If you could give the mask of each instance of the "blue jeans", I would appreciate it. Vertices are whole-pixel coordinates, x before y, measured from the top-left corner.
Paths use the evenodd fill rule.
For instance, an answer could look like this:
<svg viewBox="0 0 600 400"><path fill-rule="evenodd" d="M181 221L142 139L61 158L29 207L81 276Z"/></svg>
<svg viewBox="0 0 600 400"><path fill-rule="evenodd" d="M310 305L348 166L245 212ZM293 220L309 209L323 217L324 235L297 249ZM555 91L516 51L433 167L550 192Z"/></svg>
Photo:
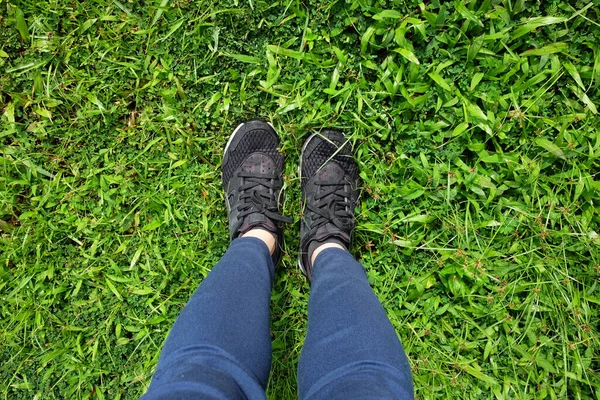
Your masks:
<svg viewBox="0 0 600 400"><path fill-rule="evenodd" d="M269 307L274 268L267 246L257 238L238 238L232 242L227 252L202 283L176 321L164 345L153 380L143 399L264 399L271 366L271 340L269 330ZM363 267L347 252L340 249L330 248L322 251L315 260L309 304L308 330L298 367L298 389L300 398L323 399L367 399L386 398L413 399L413 390L411 372L405 353L395 331L378 299L370 287Z"/></svg>

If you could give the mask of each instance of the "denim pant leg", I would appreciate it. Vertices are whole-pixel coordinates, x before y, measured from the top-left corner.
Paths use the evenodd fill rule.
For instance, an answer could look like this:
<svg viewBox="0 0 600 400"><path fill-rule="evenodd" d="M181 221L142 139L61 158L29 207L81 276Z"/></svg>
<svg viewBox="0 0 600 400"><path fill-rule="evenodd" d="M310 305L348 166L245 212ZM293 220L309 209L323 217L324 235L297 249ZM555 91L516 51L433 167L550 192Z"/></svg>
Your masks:
<svg viewBox="0 0 600 400"><path fill-rule="evenodd" d="M345 250L329 248L322 251L315 260L309 305L308 331L298 368L299 395L301 399L375 399L379 398L410 399L414 397L411 371L402 345L380 302L370 287L364 268Z"/></svg>
<svg viewBox="0 0 600 400"><path fill-rule="evenodd" d="M144 400L157 399L266 399L265 392L269 376L271 361L271 341L269 327L269 304L274 272L274 267L267 246L258 238L238 238L232 242L227 252L213 269L187 304L174 324L163 347L154 377Z"/></svg>

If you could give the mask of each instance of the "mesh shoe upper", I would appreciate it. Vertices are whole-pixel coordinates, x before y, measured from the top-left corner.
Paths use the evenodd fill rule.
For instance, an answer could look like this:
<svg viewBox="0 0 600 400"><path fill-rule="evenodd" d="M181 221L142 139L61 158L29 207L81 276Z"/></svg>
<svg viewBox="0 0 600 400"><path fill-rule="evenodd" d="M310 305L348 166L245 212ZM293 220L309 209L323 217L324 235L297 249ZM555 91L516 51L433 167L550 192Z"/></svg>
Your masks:
<svg viewBox="0 0 600 400"><path fill-rule="evenodd" d="M273 160L274 166L277 170L282 171L284 162L284 156L278 151L279 139L269 125L260 121L251 121L244 124L246 131L240 138L234 147L232 142L226 152L227 161L225 157L222 166L222 182L224 189L235 172L249 156L255 153L260 153L269 157Z"/></svg>
<svg viewBox="0 0 600 400"><path fill-rule="evenodd" d="M325 165L329 161L333 161L348 173L349 179L354 182L358 180L359 176L359 172L358 167L353 157L350 144L341 132L337 131L323 131L318 134L313 136L308 140L302 153L302 168L301 172L302 182L302 191L310 178L314 176L318 169Z"/></svg>

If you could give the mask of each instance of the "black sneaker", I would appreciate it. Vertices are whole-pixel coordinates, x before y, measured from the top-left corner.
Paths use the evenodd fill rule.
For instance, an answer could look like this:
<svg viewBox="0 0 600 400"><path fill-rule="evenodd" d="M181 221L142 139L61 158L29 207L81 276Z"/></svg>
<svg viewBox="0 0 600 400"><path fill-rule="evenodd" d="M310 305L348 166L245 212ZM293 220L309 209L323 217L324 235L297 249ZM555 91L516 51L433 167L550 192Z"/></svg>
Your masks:
<svg viewBox="0 0 600 400"><path fill-rule="evenodd" d="M222 183L225 194L229 217L230 240L232 240L254 228L262 228L272 233L276 239L276 248L272 258L275 266L280 261L283 238L283 233L281 223L288 223L293 221L279 214L280 194L283 185L282 174L285 159L278 149L280 142L277 134L271 124L258 120L253 120L239 125L232 134L225 148L222 165Z"/></svg>
<svg viewBox="0 0 600 400"><path fill-rule="evenodd" d="M299 171L302 187L302 195L305 206L301 226L299 264L302 271L310 281L312 274L311 256L315 249L326 242L331 242L339 244L348 249L350 245L355 224L354 215L354 210L358 203L359 172L357 164L353 157L351 145L340 131L326 130L314 134L308 138L303 146Z"/></svg>

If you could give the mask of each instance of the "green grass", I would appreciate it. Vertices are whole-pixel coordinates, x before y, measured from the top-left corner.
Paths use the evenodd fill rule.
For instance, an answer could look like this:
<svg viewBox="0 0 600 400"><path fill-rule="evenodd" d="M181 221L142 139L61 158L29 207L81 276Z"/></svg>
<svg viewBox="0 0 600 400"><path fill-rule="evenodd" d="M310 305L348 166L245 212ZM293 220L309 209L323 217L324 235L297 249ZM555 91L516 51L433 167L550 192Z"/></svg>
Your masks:
<svg viewBox="0 0 600 400"><path fill-rule="evenodd" d="M296 397L296 367L306 331L308 288L296 265L300 195L296 169L301 145L312 129L328 126L345 129L355 144L364 182L355 249L411 360L417 398L582 399L600 398L600 175L600 3L596 1L457 0L453 2L362 0L314 1L113 1L0 0L0 393L5 399L56 398L133 399L144 393L150 381L164 339L179 311L228 246L225 208L219 182L222 149L232 129L242 120L259 117L271 120L281 134L287 161L285 214L296 219L286 232L286 252L277 274L272 303L273 368L268 392L271 399Z"/></svg>

